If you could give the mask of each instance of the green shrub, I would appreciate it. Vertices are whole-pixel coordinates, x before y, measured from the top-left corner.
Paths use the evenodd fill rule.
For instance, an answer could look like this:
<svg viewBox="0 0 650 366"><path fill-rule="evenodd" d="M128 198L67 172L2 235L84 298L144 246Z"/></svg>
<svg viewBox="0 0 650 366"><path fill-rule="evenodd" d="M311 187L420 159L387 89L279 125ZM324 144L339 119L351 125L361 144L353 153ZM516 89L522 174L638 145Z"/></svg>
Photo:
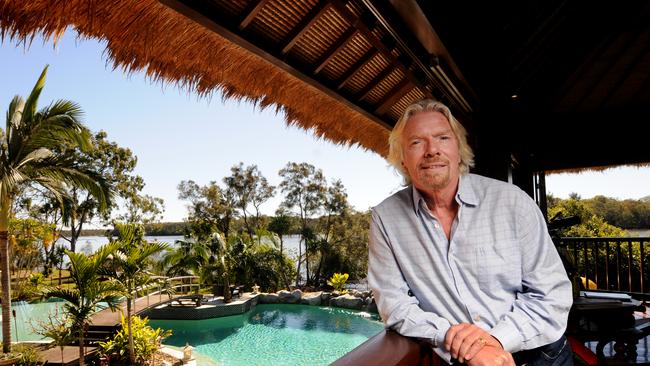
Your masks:
<svg viewBox="0 0 650 366"><path fill-rule="evenodd" d="M159 328L154 329L148 325L148 319L135 316L132 319L132 326L136 364L139 365L146 365L153 357L159 348L162 340L172 334L170 330L163 330ZM128 333L127 319L122 315L121 324L122 328L112 339L106 342L99 342L103 354L109 357L111 363L117 361L117 364L128 364L129 360L128 351Z"/></svg>
<svg viewBox="0 0 650 366"><path fill-rule="evenodd" d="M41 355L35 347L29 345L23 344L19 344L12 347L13 352L20 353L21 357L16 366L35 366L42 365L43 361Z"/></svg>

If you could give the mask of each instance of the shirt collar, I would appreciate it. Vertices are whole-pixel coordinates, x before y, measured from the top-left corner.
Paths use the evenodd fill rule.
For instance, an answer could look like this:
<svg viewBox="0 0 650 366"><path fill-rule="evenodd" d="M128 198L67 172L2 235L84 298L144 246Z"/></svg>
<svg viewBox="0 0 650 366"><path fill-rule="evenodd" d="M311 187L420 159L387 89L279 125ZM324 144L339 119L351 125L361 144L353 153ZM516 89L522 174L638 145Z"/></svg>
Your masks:
<svg viewBox="0 0 650 366"><path fill-rule="evenodd" d="M479 200L476 194L470 178L469 174L462 174L459 179L459 185L458 190L456 194L456 199L459 204L464 204L472 206L476 206L479 204ZM427 205L423 197L419 191L414 187L416 186L411 185L412 192L413 206L415 213L419 215L421 205Z"/></svg>

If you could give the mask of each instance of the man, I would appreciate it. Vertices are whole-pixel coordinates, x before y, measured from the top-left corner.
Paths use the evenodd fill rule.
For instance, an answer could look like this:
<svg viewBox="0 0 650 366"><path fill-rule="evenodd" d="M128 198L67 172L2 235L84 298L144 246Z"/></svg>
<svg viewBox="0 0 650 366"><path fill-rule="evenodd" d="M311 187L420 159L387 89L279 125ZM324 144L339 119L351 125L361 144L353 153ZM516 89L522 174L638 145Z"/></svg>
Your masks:
<svg viewBox="0 0 650 366"><path fill-rule="evenodd" d="M511 365L515 363L572 365L572 355L563 334L572 300L571 284L548 234L543 216L533 201L517 187L500 181L468 173L473 164L473 153L467 142L465 130L444 104L430 100L424 100L408 107L390 135L389 161L404 177L409 186L393 195L372 210L369 262L369 280L382 318L387 326L406 336L419 338L430 341L438 355L449 362L466 363L470 365Z"/></svg>

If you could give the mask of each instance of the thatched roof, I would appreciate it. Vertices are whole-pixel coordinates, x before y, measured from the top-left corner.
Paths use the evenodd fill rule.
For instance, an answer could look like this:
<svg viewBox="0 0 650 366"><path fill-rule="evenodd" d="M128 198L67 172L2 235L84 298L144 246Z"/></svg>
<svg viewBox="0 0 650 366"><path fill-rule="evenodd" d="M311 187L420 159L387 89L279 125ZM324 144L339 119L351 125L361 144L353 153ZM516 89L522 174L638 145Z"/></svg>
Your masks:
<svg viewBox="0 0 650 366"><path fill-rule="evenodd" d="M107 54L113 66L130 72L144 70L151 79L175 84L205 96L219 91L227 98L242 99L283 112L287 122L339 144L356 144L386 156L388 133L408 104L428 96L446 102L468 129L471 143L476 151L477 172L506 180L508 167L517 166L521 186L529 185L531 172L597 170L619 165L648 166L650 158L646 135L638 132L650 121L650 76L647 65L650 60L650 2L626 1L613 4L609 1L571 2L556 0L481 2L466 0L435 2L415 0L159 0L0 0L0 30L3 36L23 41L37 34L54 39L70 27L83 36L107 41Z"/></svg>
<svg viewBox="0 0 650 366"><path fill-rule="evenodd" d="M152 0L77 0L53 1L49 0L21 1L0 1L0 27L3 38L8 37L16 41L28 41L36 34L55 39L63 34L66 29L73 28L79 35L107 41L106 51L113 68L122 69L128 72L143 71L153 80L176 84L204 96L220 91L225 98L250 101L263 108L270 107L284 114L287 124L299 126L337 144L358 145L381 154L386 155L389 129L361 112L303 82L293 75L211 31L162 4Z"/></svg>

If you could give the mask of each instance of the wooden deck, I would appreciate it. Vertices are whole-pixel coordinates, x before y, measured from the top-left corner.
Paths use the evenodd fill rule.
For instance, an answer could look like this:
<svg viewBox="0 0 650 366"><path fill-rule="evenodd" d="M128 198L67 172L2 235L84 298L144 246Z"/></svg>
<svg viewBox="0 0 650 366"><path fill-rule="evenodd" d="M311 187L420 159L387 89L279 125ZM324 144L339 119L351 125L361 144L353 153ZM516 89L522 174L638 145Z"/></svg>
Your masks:
<svg viewBox="0 0 650 366"><path fill-rule="evenodd" d="M65 346L63 350L63 360L60 347L56 347L45 350L40 352L43 359L47 361L47 365L60 366L77 365L79 361L79 348L76 346ZM86 358L93 355L99 351L99 347L89 346L85 348L85 354Z"/></svg>
<svg viewBox="0 0 650 366"><path fill-rule="evenodd" d="M56 365L60 366L67 365L74 365L78 364L79 356L79 350L78 346L65 346L63 352L63 360L61 357L61 350L58 346L40 352L44 361L45 359L48 365ZM118 328L120 325L122 313L126 314L126 302L123 302L120 307L121 310L112 311L109 309L105 309L96 313L92 316L90 321L91 327L109 327ZM169 301L169 296L151 295L136 299L134 309L134 313L136 314L149 307L154 306L162 302ZM99 348L95 346L86 346L85 357L91 356L98 352ZM173 295L172 299L178 297L184 295Z"/></svg>
<svg viewBox="0 0 650 366"><path fill-rule="evenodd" d="M121 310L112 311L109 309L105 309L94 314L91 318L91 325L96 326L120 326L121 314L126 314L126 302L123 302L120 307ZM137 314L149 307L157 305L163 302L169 301L170 297L167 295L150 295L136 299L133 313ZM171 299L179 297L184 295L181 294L171 295Z"/></svg>

